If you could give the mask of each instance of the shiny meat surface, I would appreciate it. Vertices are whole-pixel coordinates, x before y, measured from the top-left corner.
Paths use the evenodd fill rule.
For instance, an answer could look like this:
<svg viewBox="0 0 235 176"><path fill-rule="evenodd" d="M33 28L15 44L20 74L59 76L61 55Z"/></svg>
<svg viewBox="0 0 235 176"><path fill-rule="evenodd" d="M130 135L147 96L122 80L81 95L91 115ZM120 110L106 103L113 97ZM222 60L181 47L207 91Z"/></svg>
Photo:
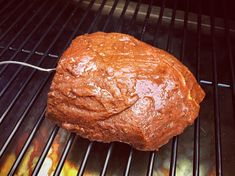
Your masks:
<svg viewBox="0 0 235 176"><path fill-rule="evenodd" d="M83 137L93 140L105 142L118 141L127 143L140 150L156 150L169 141L172 137L182 133L187 126L192 124L197 116L200 108L199 103L203 100L205 93L197 83L191 72L175 58L167 52L151 46L140 41L129 35L117 33L106 33L98 32L96 33L83 35L76 38L62 56L58 64L54 78L48 96L47 117L53 119L62 127L75 132Z"/></svg>

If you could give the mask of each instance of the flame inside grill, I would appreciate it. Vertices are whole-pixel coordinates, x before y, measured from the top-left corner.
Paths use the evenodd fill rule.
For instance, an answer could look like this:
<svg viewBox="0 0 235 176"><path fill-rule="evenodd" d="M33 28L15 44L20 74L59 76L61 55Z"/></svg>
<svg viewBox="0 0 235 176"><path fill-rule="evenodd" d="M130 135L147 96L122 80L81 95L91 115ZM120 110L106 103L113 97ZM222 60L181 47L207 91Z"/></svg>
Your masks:
<svg viewBox="0 0 235 176"><path fill-rule="evenodd" d="M234 126L235 94L235 65L234 61L235 53L235 21L229 15L233 7L229 1L169 1L165 0L153 1L137 1L133 0L127 1L115 0L111 1L79 0L0 0L0 60L13 60L26 62L46 68L54 68L61 54L76 35L98 31L127 33L133 35L139 39L165 50L182 59L183 63L189 67L203 87L207 95L202 105L200 116L192 126L180 136L176 137L158 152L147 152L143 153L136 151L129 146L115 143L113 148L108 144L94 143L95 145L78 137L69 137L69 133L62 130L52 124L47 126L48 121L42 116L46 102L46 96L52 74L46 73L41 73L31 69L14 66L0 66L0 175L29 175L34 172L38 174L52 175L56 170L61 175L106 175L135 175L152 175L156 176L171 175L216 175L234 175L235 162L235 130ZM35 134L30 139L33 130ZM221 13L218 17L215 13ZM24 144L28 141L29 145ZM190 11L193 7L194 11Z"/></svg>
<svg viewBox="0 0 235 176"><path fill-rule="evenodd" d="M15 174L16 175L32 175L33 171L34 168L39 158L40 154L43 149L43 145L40 145L45 142L39 134L33 141L31 145L28 149L23 159L20 164L19 168ZM55 170L58 163L61 152L61 143L66 140L66 134L63 130L63 132L59 133L55 139L46 157L45 158L41 168L38 174L39 175L49 175L47 176L53 175ZM8 154L4 163L0 168L2 176L3 175L7 175L7 174L10 170L12 165L16 159L17 158L17 154L23 145L24 142L28 135L26 132L19 141L16 148L15 152ZM76 175L77 171L77 168L73 162L74 161L66 160L63 166L63 168L60 174L61 176L72 175Z"/></svg>
<svg viewBox="0 0 235 176"><path fill-rule="evenodd" d="M39 172L38 171L38 175L46 175L50 176L54 174L61 155L62 149L61 144L65 143L68 137L68 133L62 129L57 135L47 155L44 160ZM45 142L42 134L36 136L27 151L23 159L20 164L19 168L14 175L32 175L34 168L38 161L40 154L43 149L43 145L40 145ZM0 168L2 175L6 175L10 170L12 165L17 158L17 154L21 148L24 142L28 135L26 132L19 140L15 152L8 154L4 163ZM190 162L193 153L192 152L186 157L180 157L178 158L176 174L180 176L183 175L189 175L192 171L192 162ZM77 165L76 162L71 159L68 159L64 162L62 170L60 174L62 176L68 176L77 175L78 169L80 166ZM170 159L158 158L162 162L158 166L158 170L154 170L154 175L167 176L169 175L170 167ZM215 167L205 163L206 162L202 162L200 166L200 175L207 175L211 176L215 175ZM84 173L85 176L94 175L98 175L99 173L95 171L88 171ZM166 149L166 152L162 155L166 157L164 158L169 158L169 154ZM45 131L49 132L43 125L41 131ZM77 155L74 153L70 155ZM76 149L72 152L77 151Z"/></svg>

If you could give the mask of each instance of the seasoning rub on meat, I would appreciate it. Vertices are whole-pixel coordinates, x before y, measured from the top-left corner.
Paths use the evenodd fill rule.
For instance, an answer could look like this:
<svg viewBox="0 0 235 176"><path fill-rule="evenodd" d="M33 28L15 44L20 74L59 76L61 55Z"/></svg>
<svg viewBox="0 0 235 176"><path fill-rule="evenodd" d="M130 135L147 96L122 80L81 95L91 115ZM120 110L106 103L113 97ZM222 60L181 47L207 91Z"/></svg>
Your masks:
<svg viewBox="0 0 235 176"><path fill-rule="evenodd" d="M46 116L55 121L62 127L74 132L83 137L92 140L105 142L118 141L130 144L136 149L148 151L151 150L157 150L163 145L167 143L172 137L182 133L185 128L193 123L199 112L200 107L199 103L203 100L205 93L198 84L190 71L180 62L175 57L164 51L140 41L129 35L117 33L109 33L97 32L95 33L78 36L60 58L48 97L47 111Z"/></svg>

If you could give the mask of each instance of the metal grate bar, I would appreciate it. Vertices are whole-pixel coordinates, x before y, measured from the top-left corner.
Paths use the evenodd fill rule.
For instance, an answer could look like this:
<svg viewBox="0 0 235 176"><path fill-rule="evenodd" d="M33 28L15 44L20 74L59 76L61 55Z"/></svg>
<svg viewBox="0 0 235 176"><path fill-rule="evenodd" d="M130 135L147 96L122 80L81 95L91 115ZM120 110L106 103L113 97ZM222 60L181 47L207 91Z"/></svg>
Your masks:
<svg viewBox="0 0 235 176"><path fill-rule="evenodd" d="M54 176L56 176L60 175L60 173L63 167L63 165L65 161L70 149L72 145L76 135L74 134L76 133L71 133L67 142L64 150L58 164L54 173Z"/></svg>
<svg viewBox="0 0 235 176"><path fill-rule="evenodd" d="M85 154L82 161L81 165L77 174L77 176L82 176L84 172L87 162L88 159L92 148L93 146L93 142L90 142L88 146Z"/></svg>
<svg viewBox="0 0 235 176"><path fill-rule="evenodd" d="M127 165L125 169L124 174L125 176L129 175L130 169L133 153L133 148L131 147L128 159ZM142 41L143 37L146 27L149 17L151 12L152 0L151 0L151 4L149 6L147 11L148 13L145 18L144 23L145 24L143 28L142 27L141 35L141 39ZM135 20L138 13L141 1L142 0L140 0L137 5L133 16L131 20L130 25L128 27L127 31L129 31L129 29L133 24ZM122 19L124 15L128 4L127 5L127 1L125 5L125 6L119 19L119 22L123 22L122 21ZM118 32L120 32L122 28L122 23L119 26ZM155 157L154 155L153 158ZM152 167L151 169L153 169Z"/></svg>
<svg viewBox="0 0 235 176"><path fill-rule="evenodd" d="M175 20L176 12L177 4L177 0L175 0L174 3L174 8L172 14L171 21L170 25L168 29L168 33L167 42L166 51L170 52L170 48L172 37L172 29L174 28Z"/></svg>
<svg viewBox="0 0 235 176"><path fill-rule="evenodd" d="M16 159L9 172L9 175L14 175L14 174L18 167L24 156L24 154L25 154L33 139L41 124L45 117L44 114L46 109L44 107L44 109L41 114L37 122L34 127L30 133L29 137L27 139L24 144L24 145Z"/></svg>
<svg viewBox="0 0 235 176"><path fill-rule="evenodd" d="M83 22L89 11L94 3L94 1L95 0L91 1L87 9L87 10L84 14L79 23L76 27L76 28L70 37L64 48L64 49L68 47L69 44L76 34L76 33ZM47 144L43 151L42 155L40 157L39 161L35 167L33 174L33 175L37 175L37 173L38 173L45 158L51 146L51 144L48 145ZM74 13L73 14L72 12L70 17L72 17ZM55 126L58 128L57 130L58 132L59 127ZM56 136L52 136L54 140L54 138ZM68 19L66 23L69 21ZM54 134L53 132L52 134ZM52 141L51 142L52 144Z"/></svg>
<svg viewBox="0 0 235 176"><path fill-rule="evenodd" d="M128 176L130 171L132 159L133 153L133 149L134 148L130 147L130 150L128 158L126 167L124 172L124 176Z"/></svg>
<svg viewBox="0 0 235 176"><path fill-rule="evenodd" d="M229 58L231 73L231 82L228 84L218 82L215 46L216 41L215 20L213 9L211 5L212 10L210 18L211 24L211 36L213 77L213 81L200 80L201 32L201 14L200 7L197 17L197 46L196 57L197 61L196 74L197 81L200 81L201 84L213 86L214 105L215 117L215 127L216 169L217 175L222 175L222 167L220 125L219 94L219 89L218 87L231 88L233 92L233 106L235 109L235 76L231 42L232 42L230 38L229 23L226 16L225 19L225 34L228 47ZM200 169L200 120L198 116L195 122L194 131L194 147L193 170L193 175L198 176ZM41 115L32 130L32 131L21 150L17 158L12 166L9 174L14 175L30 145L45 116ZM49 52L59 38L62 33L62 28L45 53L37 53L36 49L42 41L46 34L43 35L31 51L24 50L22 43L18 49L14 49L15 53L9 60L14 60L19 52L25 52L29 54L25 61L28 61L33 54L37 54L42 56L37 65L41 65L45 57L50 55ZM52 75L48 74L43 81L43 86L39 87L28 105L11 133L7 143L4 150L12 140L14 136L32 105L47 82ZM42 165L57 134L59 127L56 125L48 140L50 143L45 146L37 163L34 169L33 175L37 175L39 172ZM75 138L75 134L71 133L55 171L54 175L59 175ZM177 151L179 138L174 136L172 143L170 175L176 175ZM33 70L33 71L20 88L10 105L0 118L0 125L22 92L33 77L37 70ZM187 1L187 9L184 15L184 23L183 36L181 48L180 57L183 60L185 56L188 16L188 11L189 1ZM169 53L173 35L172 29L173 31L175 20L177 3L175 0L174 9L172 15L171 22L168 31L167 45L166 49ZM95 1L95 0L89 3L88 9L84 13L76 28L73 32L64 48L67 48L71 41L78 32L79 27L82 25ZM94 143L90 142L88 146L77 175L83 175ZM110 143L100 175L105 176L111 156L113 151L114 143ZM150 16L152 8L152 0L151 0L143 23L141 27L140 39L143 40ZM103 0L94 19L88 29L89 34L97 24L100 17L107 0ZM112 20L112 17L119 1L115 0L101 31L105 31ZM153 43L157 42L157 35L159 27L162 22L162 18L165 6L165 0L163 0L163 4L160 11L154 36ZM150 151L147 175L153 175L153 171L156 153ZM115 30L121 31L123 27L124 16L129 4L129 0L127 0L118 21L118 26ZM125 30L133 28L141 4L141 0L139 0L133 16L129 21L130 23ZM131 146L124 175L129 175L134 150ZM22 70L21 66L5 86L0 92L1 97L7 89L16 78L18 73ZM10 43L8 47L4 47L0 55L0 56L8 50L11 50ZM15 21L5 32L7 34L13 26L17 24ZM16 34L15 39L10 41L13 43L23 30L21 32ZM61 27L64 29L71 18ZM0 72L0 75L7 67L6 65ZM15 19L16 20L24 16L22 14ZM47 33L53 25L50 23L49 29L47 29ZM29 10L33 5L32 4L26 8ZM54 22L60 18L56 15L56 20L52 21ZM71 11L71 17L75 14ZM2 156L0 150L0 159ZM63 14L60 10L60 15ZM65 9L69 6L63 7ZM27 26L25 23L23 27ZM57 58L60 56L54 56ZM54 65L56 65L56 60Z"/></svg>
<svg viewBox="0 0 235 176"><path fill-rule="evenodd" d="M152 8L152 6L153 0L151 0L149 6L148 7L147 14L144 21L144 24L141 31L140 40L143 40L144 34L146 30L147 25L150 15Z"/></svg>
<svg viewBox="0 0 235 176"><path fill-rule="evenodd" d="M31 98L30 102L27 106L25 110L22 114L20 118L19 119L11 132L11 133L8 137L0 151L0 158L1 158L4 152L9 144L12 140L12 139L19 128L25 117L28 112L36 99L42 88L43 87L44 87L47 82L47 80L44 80L42 84L40 84L40 85L33 97ZM3 114L6 115L6 113Z"/></svg>
<svg viewBox="0 0 235 176"><path fill-rule="evenodd" d="M202 80L198 81L202 84L207 85L217 85L213 83L213 82L205 80ZM232 87L228 84L220 83L217 83L218 88L219 87L228 88Z"/></svg>
<svg viewBox="0 0 235 176"><path fill-rule="evenodd" d="M159 16L156 26L154 34L155 33L153 40L153 44L155 44L157 40L157 33L159 29L160 25L162 21L163 14L165 7L165 0L163 0L161 7L160 14L159 12ZM147 170L148 176L150 173L150 176L153 172L153 169L154 163L151 163L154 162L156 153L154 152L150 152L148 167L148 172ZM153 161L152 160L153 158Z"/></svg>
<svg viewBox="0 0 235 176"><path fill-rule="evenodd" d="M155 151L152 151L149 158L148 170L147 171L147 176L152 176L153 175L153 171L155 158Z"/></svg>
<svg viewBox="0 0 235 176"><path fill-rule="evenodd" d="M50 53L46 55L49 57L53 58L57 58L60 56L53 54ZM45 53L37 51L35 51L34 54L42 56L43 55L45 55ZM24 49L21 49L21 52L26 53L28 54L32 52L32 51ZM11 47L6 48L11 51L15 51L18 49ZM4 49L5 47L4 46L0 46L0 49Z"/></svg>
<svg viewBox="0 0 235 176"><path fill-rule="evenodd" d="M75 36L82 23L83 23L89 12L95 1L96 0L92 0L88 6L86 11L81 19L79 23L76 27L74 31L70 37L67 43L63 49L64 50L68 47L70 43Z"/></svg>
<svg viewBox="0 0 235 176"><path fill-rule="evenodd" d="M123 24L123 18L126 12L127 8L129 4L129 0L127 0L125 3L124 7L120 16L118 20L118 21L117 25L115 29L117 29L117 32L121 32L121 31ZM128 176L129 175L131 163L133 154L133 148L131 147L127 163L124 173L125 176Z"/></svg>
<svg viewBox="0 0 235 176"><path fill-rule="evenodd" d="M109 163L110 157L112 153L114 145L114 143L111 143L108 150L104 164L101 172L100 176L105 176L106 174L107 168Z"/></svg>
<svg viewBox="0 0 235 176"><path fill-rule="evenodd" d="M105 176L107 169L109 161L114 145L114 143L111 143L108 150L104 164L102 169L101 172L100 176ZM115 0L115 1L110 12L108 16L109 16L105 23L105 24L102 29L102 31L105 31L106 27L107 29L108 24L112 17L114 11L117 5L118 1L119 0Z"/></svg>
<svg viewBox="0 0 235 176"><path fill-rule="evenodd" d="M43 151L38 160L33 171L32 176L37 176L44 161L46 156L47 156L47 152L48 153L51 146L58 132L59 128L56 124L55 126L44 148Z"/></svg>
<svg viewBox="0 0 235 176"><path fill-rule="evenodd" d="M70 2L66 1L67 2L63 7L63 8L53 21L48 27L47 30L38 41L32 50L32 51L27 57L24 61L25 62L27 62L31 57L41 43L45 38L50 31L54 25L58 20L61 16L67 7L68 7L69 3ZM22 70L23 66L20 66L5 86L0 92L0 98L8 88L9 86L17 76L21 70ZM27 80L27 81L25 81L24 85L27 85L28 82L31 78L33 76L29 76ZM43 58L45 57L42 57L37 65L39 65L43 62ZM36 71L37 70L33 70L35 71L30 74L33 75Z"/></svg>
<svg viewBox="0 0 235 176"><path fill-rule="evenodd" d="M170 175L175 175L176 172L177 158L178 144L179 136L177 136L173 138L172 147L173 148L171 158ZM184 15L184 26L183 37L182 46L180 54L180 61L183 62L184 58L186 38L187 31L188 15L188 9L189 4L188 0L187 0L186 5L187 5L185 14ZM173 17L171 18L175 19L175 14L173 10ZM168 44L167 49L169 52L169 45ZM176 9L176 1L175 4L174 9ZM170 40L170 34L171 34L170 32L168 40L169 38ZM172 24L172 29L174 25L175 24ZM167 43L169 44L171 42Z"/></svg>
<svg viewBox="0 0 235 176"><path fill-rule="evenodd" d="M48 16L54 9L58 3L59 2L62 0L60 0L58 1L57 0L55 4L51 6L50 10L48 10L41 20L38 22L35 28L33 28L33 30L22 43L17 50L9 60L11 60L20 52L23 47L28 41L40 26ZM0 74L2 74L2 72L6 69L7 65L6 64L3 68L2 70L1 68ZM8 45L6 48L7 49L14 40L12 40ZM0 56L5 52L5 48L0 54ZM15 36L14 38L16 38Z"/></svg>
<svg viewBox="0 0 235 176"><path fill-rule="evenodd" d="M170 166L170 171L169 175L173 176L174 174L175 176L176 171L177 157L178 141L178 136L177 136L173 138L172 143L171 161ZM166 50L169 52L170 51L170 47L172 35L172 32L171 31L174 26L175 21L176 9L177 5L177 1L175 1L174 4L174 8L173 10L171 23L169 29L169 33L168 37Z"/></svg>
<svg viewBox="0 0 235 176"><path fill-rule="evenodd" d="M214 85L213 85L214 109L215 127L215 141L216 159L216 174L218 175L222 175L222 157L221 138L220 119L219 101L218 94L218 88L216 85L218 84L217 71L217 67L215 49L215 38L214 29L215 25L214 18L214 5L212 1L210 1L211 3L211 15L210 19L211 23L211 33L212 51L212 56L213 74L213 79Z"/></svg>
<svg viewBox="0 0 235 176"><path fill-rule="evenodd" d="M129 22L126 28L126 31L129 33L131 26L133 26L133 24L136 19L140 6L142 0L139 0L136 6L135 11L130 21L130 24Z"/></svg>
<svg viewBox="0 0 235 176"><path fill-rule="evenodd" d="M199 176L200 167L199 169L200 161L200 117L197 117L196 122L195 120L194 133L194 151L193 166L193 176Z"/></svg>
<svg viewBox="0 0 235 176"><path fill-rule="evenodd" d="M47 81L49 78L49 77L48 75L41 85L37 90L37 92L35 93L28 106L26 109L26 110L29 109L30 106L36 98L39 93L43 87L43 86ZM20 90L15 97L14 100L14 101L11 102L10 107L9 105L7 109L4 113L1 118L0 122L2 122L2 120L3 120L7 113L10 109L14 103L15 100L19 96L20 92ZM66 45L68 45L71 41L75 34L77 30L75 30L72 35L70 39L67 43ZM21 120L22 119L21 121L18 121L17 124L19 123L20 126L21 122L24 119L21 116ZM6 142L4 146L9 144L7 143ZM85 19L84 17L82 21ZM79 26L81 25L77 26L77 29ZM1 157L1 153L0 151L0 155ZM26 112L25 110L24 114ZM68 23L68 20L67 21Z"/></svg>
<svg viewBox="0 0 235 176"><path fill-rule="evenodd" d="M193 176L199 176L200 169L199 165L200 167L200 116L198 116L195 122L194 129L194 147L193 164ZM200 66L201 48L201 5L199 0L197 21L197 51L196 55L197 53L196 59L197 57L197 61L196 78L198 82L200 79Z"/></svg>
<svg viewBox="0 0 235 176"><path fill-rule="evenodd" d="M23 90L26 85L25 83L25 85L21 87L20 91L18 91L16 95L7 108L2 115L0 119L0 124L1 124L10 110L11 108L14 104L17 99L20 95L20 94ZM37 93L34 95L30 102L30 103L34 103L31 101L33 101L37 98L36 97L35 95L37 95L40 91L42 87L41 85L38 90L37 88ZM28 108L29 107L25 108L28 109ZM44 82L45 84L45 79Z"/></svg>
<svg viewBox="0 0 235 176"><path fill-rule="evenodd" d="M6 22L11 16L15 14L15 10L16 11L23 5L26 0L24 0L20 2L10 13L11 14L7 14L9 15L3 19L0 23L0 26ZM31 6L33 4L32 2Z"/></svg>
<svg viewBox="0 0 235 176"><path fill-rule="evenodd" d="M85 169L88 158L93 145L93 141L92 143L91 141L88 147L85 155L83 159L82 163L80 167L77 175L83 175L83 173ZM106 158L104 165L101 172L101 175L105 175L107 168L108 164L113 148L114 144L112 143L109 148ZM96 16L92 22L89 28L88 29L88 33L91 32L92 27L96 22L96 21L99 17L106 1L107 0L104 0L101 5L98 11ZM111 10L110 15L114 13ZM105 27L103 27L103 30L105 30ZM108 17L108 20L106 22L110 19Z"/></svg>
<svg viewBox="0 0 235 176"><path fill-rule="evenodd" d="M115 28L116 29L118 29L115 31L120 32L121 31L123 23L123 18L126 12L127 8L129 4L129 1L131 0L127 0L125 3L124 7L120 16L118 20L118 22Z"/></svg>
<svg viewBox="0 0 235 176"><path fill-rule="evenodd" d="M23 85L14 97L14 98L11 102L8 107L3 114L0 119L0 125L1 123L5 117L8 112L14 104L17 99L20 95L20 94L24 89L28 83L29 82L36 71L35 69L29 76L27 80L25 81ZM67 25L71 18L74 14L74 13L71 13L69 17L67 19L63 26L61 28L59 32L54 39L50 44L50 45L45 53L47 53L39 60L43 60L45 56L46 56L48 52L49 54L49 51L53 46L55 44L59 37L62 33L64 29ZM78 6L74 9L74 11L72 12L75 12L77 10ZM48 77L50 76L46 77L46 81L50 78Z"/></svg>
<svg viewBox="0 0 235 176"><path fill-rule="evenodd" d="M87 31L87 33L90 33L94 27L98 20L100 16L105 4L107 0L103 0L100 6L94 19L89 27Z"/></svg>
<svg viewBox="0 0 235 176"><path fill-rule="evenodd" d="M62 29L64 29L65 25L67 25L68 22L73 15L75 13L71 13L70 17L68 18L65 24L64 24L60 32L59 32L54 40L54 42L51 43L51 46L53 46L55 41L56 41L58 37L58 35L59 37L62 32ZM43 89L41 88L45 86L41 86L38 90L37 92L40 92L40 90ZM48 78L44 80L44 83L46 83L49 77L46 77ZM36 93L34 97L36 98L38 94L38 93ZM39 161L39 168L37 169L40 169L41 165ZM76 11L77 10L78 6L77 7L77 8L76 7L74 11ZM30 103L33 102L32 100ZM69 40L68 44L70 42ZM27 109L29 107L28 105ZM38 172L37 170L36 172ZM49 52L49 49L48 50Z"/></svg>
<svg viewBox="0 0 235 176"><path fill-rule="evenodd" d="M86 154L85 154L80 167L77 175L79 176L83 175L87 162L88 159L93 145L93 142L90 142L87 149ZM95 25L96 21L99 17L106 1L107 0L104 0L99 8L99 9L96 16L92 22L89 28L88 29L88 33L91 32L91 31L93 27L91 26ZM90 4L89 8L91 8L91 6L94 2L93 0L92 4ZM80 26L81 22L80 24L77 26ZM86 12L88 12L87 10Z"/></svg>
<svg viewBox="0 0 235 176"><path fill-rule="evenodd" d="M178 145L179 136L177 136L173 138L172 145L171 164L170 165L170 175L172 175L172 176L176 174L177 157ZM184 58L185 50L186 36L187 32L188 14L189 4L188 0L187 1L186 8L186 12L184 14L184 26L183 37L182 46L180 54L180 61L183 62ZM177 4L177 1L175 1L173 14L172 15L172 21L170 29L173 28L174 24L175 16L175 12ZM169 49L170 45L170 41L168 41L172 38L170 37L171 33L171 30L168 37L167 47L167 51L171 50Z"/></svg>
<svg viewBox="0 0 235 176"><path fill-rule="evenodd" d="M21 19L29 10L33 5L33 3L31 3L25 10L22 14L21 12L21 15L20 15L16 18L14 22L11 23L11 24L5 32L1 34L0 39L0 40L4 38L6 35L12 28L14 26L20 21L18 20L22 20Z"/></svg>
<svg viewBox="0 0 235 176"><path fill-rule="evenodd" d="M152 42L155 47L157 44L157 39L158 37L157 36L159 28L162 22L163 14L165 7L166 0L163 0L162 3L160 11L159 16L156 27L154 33L155 34L153 40L153 42Z"/></svg>
<svg viewBox="0 0 235 176"><path fill-rule="evenodd" d="M151 0L149 5L148 7L147 14L144 21L144 24L141 31L140 38L142 41L146 30L146 28L150 15L152 7L152 2L153 4L152 0ZM155 157L156 153L153 151L154 152L150 152L149 161L147 171L147 175L149 176L153 175L153 171L154 167Z"/></svg>
<svg viewBox="0 0 235 176"><path fill-rule="evenodd" d="M169 175L174 176L176 172L177 157L178 143L178 137L174 137L172 141L172 147L171 160L170 167L170 171Z"/></svg>
<svg viewBox="0 0 235 176"><path fill-rule="evenodd" d="M184 26L183 35L183 39L181 51L180 56L180 61L183 62L185 55L185 47L186 41L187 31L188 25L187 27L188 23L188 16L189 4L189 0L186 0L186 10L184 14Z"/></svg>
<svg viewBox="0 0 235 176"><path fill-rule="evenodd" d="M4 11L15 1L13 0L9 1L6 1L9 3L3 7L0 11L0 17Z"/></svg>
<svg viewBox="0 0 235 176"><path fill-rule="evenodd" d="M46 0L46 2L45 0L43 4L42 2L42 4L37 10L34 15L32 15L29 19L24 25L16 34L11 40L5 48L1 51L0 56L2 56L10 46L15 40L23 31L34 18L46 4L47 1L48 3L48 0ZM9 30L12 28L7 29Z"/></svg>
<svg viewBox="0 0 235 176"><path fill-rule="evenodd" d="M225 30L225 34L227 45L229 57L230 66L231 74L231 83L232 93L233 109L233 113L235 119L235 75L234 62L234 58L232 54L231 41L230 37L230 33L229 28L230 28L228 20L226 6L224 2L224 12L225 20L224 18Z"/></svg>
<svg viewBox="0 0 235 176"><path fill-rule="evenodd" d="M107 27L113 15L115 9L119 1L120 0L115 0L114 4L113 4L110 12L108 16L108 18L105 23L103 27L102 31L106 31L105 30Z"/></svg>

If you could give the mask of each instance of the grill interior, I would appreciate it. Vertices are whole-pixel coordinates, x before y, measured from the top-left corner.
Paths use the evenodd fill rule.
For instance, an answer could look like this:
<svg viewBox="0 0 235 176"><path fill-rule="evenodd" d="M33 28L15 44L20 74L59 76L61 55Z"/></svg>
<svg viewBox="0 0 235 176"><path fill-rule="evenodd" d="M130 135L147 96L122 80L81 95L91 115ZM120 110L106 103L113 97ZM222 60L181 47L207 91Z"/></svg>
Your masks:
<svg viewBox="0 0 235 176"><path fill-rule="evenodd" d="M234 114L235 80L234 64L235 48L235 27L229 2L221 1L217 3L197 1L193 2L178 0L140 1L105 0L101 1L89 0L74 1L70 0L0 0L0 60L12 60L21 61L47 68L55 67L60 56L75 36L96 31L104 31L109 32L113 31L131 34L137 38L172 53L191 70L207 94L201 106L201 112L194 124L186 129L183 134L174 138L157 152L140 152L125 144L116 142L109 144L88 141L79 137L60 128L44 117L48 90L54 73L47 73L16 65L8 65L0 66L0 175L22 175L44 175L48 172L53 175L172 175L230 175L235 173L235 118ZM220 7L220 12L217 11L215 7Z"/></svg>

